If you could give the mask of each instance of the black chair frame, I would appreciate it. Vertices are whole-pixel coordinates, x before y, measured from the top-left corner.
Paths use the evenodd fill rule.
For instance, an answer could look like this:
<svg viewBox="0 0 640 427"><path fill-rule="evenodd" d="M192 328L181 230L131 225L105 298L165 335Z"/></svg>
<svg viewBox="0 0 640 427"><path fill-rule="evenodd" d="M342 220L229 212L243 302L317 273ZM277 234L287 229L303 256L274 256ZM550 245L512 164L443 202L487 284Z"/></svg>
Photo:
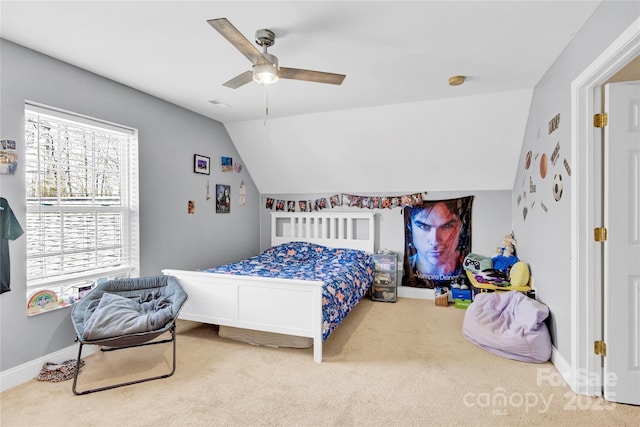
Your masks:
<svg viewBox="0 0 640 427"><path fill-rule="evenodd" d="M139 344L134 344L125 346L101 348L98 351L107 352L124 349L173 342L172 357L172 368L170 372L165 374L139 379L115 384L81 391L77 391L77 384L81 361L82 350L85 343L76 338L76 341L80 343L76 362L76 366L74 372L74 378L72 390L75 395L82 395L116 388L145 382L160 379L167 378L173 375L176 369L176 327L174 323L170 328L171 338L158 341L147 342Z"/></svg>

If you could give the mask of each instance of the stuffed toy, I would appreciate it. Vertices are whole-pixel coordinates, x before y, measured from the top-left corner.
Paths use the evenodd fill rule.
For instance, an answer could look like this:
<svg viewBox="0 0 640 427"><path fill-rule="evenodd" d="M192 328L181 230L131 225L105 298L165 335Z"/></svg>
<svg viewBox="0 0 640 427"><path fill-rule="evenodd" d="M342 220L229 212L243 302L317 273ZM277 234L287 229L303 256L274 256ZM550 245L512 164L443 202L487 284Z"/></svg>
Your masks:
<svg viewBox="0 0 640 427"><path fill-rule="evenodd" d="M502 242L502 246L497 248L498 255L492 258L493 264L493 269L507 274L509 270L519 260L516 254L516 248L517 242L512 234L506 234Z"/></svg>

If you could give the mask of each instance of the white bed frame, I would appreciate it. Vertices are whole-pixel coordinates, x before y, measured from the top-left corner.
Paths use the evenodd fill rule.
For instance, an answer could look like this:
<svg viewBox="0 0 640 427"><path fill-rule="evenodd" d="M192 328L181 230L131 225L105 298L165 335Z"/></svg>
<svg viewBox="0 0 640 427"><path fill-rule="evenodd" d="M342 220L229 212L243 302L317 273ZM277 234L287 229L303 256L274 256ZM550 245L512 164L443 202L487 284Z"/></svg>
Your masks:
<svg viewBox="0 0 640 427"><path fill-rule="evenodd" d="M323 282L217 274L195 271L164 269L162 274L175 276L189 296L178 318L197 322L313 338L314 361L320 363L322 359L322 286ZM271 246L293 241L306 241L331 247L359 249L371 253L375 251L375 213L329 212L300 213L296 212L273 212L271 218Z"/></svg>

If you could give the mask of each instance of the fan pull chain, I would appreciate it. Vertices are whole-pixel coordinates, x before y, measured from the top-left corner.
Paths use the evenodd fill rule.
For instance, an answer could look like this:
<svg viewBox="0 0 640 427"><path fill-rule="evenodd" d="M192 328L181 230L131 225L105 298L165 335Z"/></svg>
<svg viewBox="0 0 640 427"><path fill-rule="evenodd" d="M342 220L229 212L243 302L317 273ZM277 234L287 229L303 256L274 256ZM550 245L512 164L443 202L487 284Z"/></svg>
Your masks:
<svg viewBox="0 0 640 427"><path fill-rule="evenodd" d="M268 100L267 89L267 85L263 85L264 93L264 97L265 111L263 119L263 124L266 128L267 123L268 113Z"/></svg>
<svg viewBox="0 0 640 427"><path fill-rule="evenodd" d="M264 137L264 147L266 148L268 144L269 138L269 131L267 119L268 117L268 101L267 86L263 84L264 96L264 103L265 107L263 119Z"/></svg>

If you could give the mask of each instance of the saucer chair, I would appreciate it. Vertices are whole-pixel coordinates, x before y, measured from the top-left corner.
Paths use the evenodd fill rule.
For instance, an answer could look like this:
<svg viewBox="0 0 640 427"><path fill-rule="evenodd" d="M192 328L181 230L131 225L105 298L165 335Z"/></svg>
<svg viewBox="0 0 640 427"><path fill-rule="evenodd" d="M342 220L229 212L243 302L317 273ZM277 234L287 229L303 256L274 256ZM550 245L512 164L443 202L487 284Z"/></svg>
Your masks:
<svg viewBox="0 0 640 427"><path fill-rule="evenodd" d="M71 317L79 344L78 357L76 363L72 390L74 394L81 395L168 377L176 371L176 338L175 323L181 308L188 296L175 277L164 275L154 277L115 279L99 284L72 308ZM100 351L108 351L173 342L172 370L166 374L80 391L76 389L81 362L82 349L84 345L92 345L101 346ZM170 332L172 338L151 341L166 332Z"/></svg>

